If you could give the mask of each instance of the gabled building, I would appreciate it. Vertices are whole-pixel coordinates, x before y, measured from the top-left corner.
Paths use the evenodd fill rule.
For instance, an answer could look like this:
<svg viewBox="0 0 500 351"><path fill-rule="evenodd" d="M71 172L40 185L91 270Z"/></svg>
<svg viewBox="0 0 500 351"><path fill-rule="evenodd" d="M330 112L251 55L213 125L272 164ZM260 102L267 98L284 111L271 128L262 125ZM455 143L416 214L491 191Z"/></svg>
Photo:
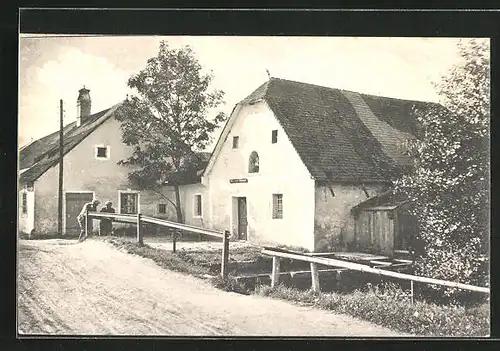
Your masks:
<svg viewBox="0 0 500 351"><path fill-rule="evenodd" d="M260 243L277 244L306 248L312 251L339 250L356 246L355 216L350 209L366 200L384 193L390 188L390 176L412 166L412 162L405 152L404 143L418 134L418 126L410 112L412 108L427 108L428 103L375 96L275 78L272 78L236 105L224 128L202 177L202 190L207 200L205 206L206 221L215 229L230 229L236 238ZM401 241L394 238L387 249L378 247L374 251L392 252ZM363 237L361 250L370 246Z"/></svg>
<svg viewBox="0 0 500 351"><path fill-rule="evenodd" d="M122 103L96 113L91 113L91 102L89 89L82 88L79 92L77 101L78 113L76 120L64 127L63 134L63 233L70 234L80 231L76 218L85 203L97 197L103 204L110 199L118 213L134 214L138 212L148 215L175 219L175 210L165 198L156 193L134 189L129 183L127 176L131 169L117 163L132 154L132 148L122 143L120 124L113 116ZM19 157L19 231L26 233L36 232L40 234L57 232L58 199L59 145L59 130L31 143L20 150ZM199 182L199 177L186 180L185 190L190 191L189 182ZM165 186L164 195L171 199L175 199L171 190ZM193 216L193 211L187 211L185 215L188 220ZM181 196L182 204L186 195L183 190Z"/></svg>

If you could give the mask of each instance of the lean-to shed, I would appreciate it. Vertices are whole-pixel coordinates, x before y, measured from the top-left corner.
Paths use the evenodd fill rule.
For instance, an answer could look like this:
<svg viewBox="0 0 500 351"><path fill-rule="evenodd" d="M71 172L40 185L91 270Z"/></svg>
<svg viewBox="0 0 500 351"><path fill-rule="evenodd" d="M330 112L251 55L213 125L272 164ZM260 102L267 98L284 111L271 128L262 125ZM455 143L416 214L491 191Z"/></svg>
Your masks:
<svg viewBox="0 0 500 351"><path fill-rule="evenodd" d="M369 199L352 208L351 211L355 219L354 240L356 248L360 251L381 254L391 257L395 255L398 251L410 251L418 228L415 216L411 215L408 210L409 202L402 198L395 196L390 192L388 192Z"/></svg>

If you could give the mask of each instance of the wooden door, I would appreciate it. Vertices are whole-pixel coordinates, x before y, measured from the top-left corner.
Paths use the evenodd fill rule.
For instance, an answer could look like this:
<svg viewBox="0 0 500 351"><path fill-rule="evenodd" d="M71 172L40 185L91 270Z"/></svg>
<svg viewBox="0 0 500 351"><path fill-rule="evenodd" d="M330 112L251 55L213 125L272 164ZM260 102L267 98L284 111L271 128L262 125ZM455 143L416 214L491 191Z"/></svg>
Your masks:
<svg viewBox="0 0 500 351"><path fill-rule="evenodd" d="M86 192L84 193L66 193L65 197L66 205L66 217L65 215L66 223L66 234L76 234L80 232L80 228L77 219L78 214L80 213L85 203L91 202L93 198L93 192Z"/></svg>
<svg viewBox="0 0 500 351"><path fill-rule="evenodd" d="M239 198L238 199L238 238L241 240L247 240L247 208L246 197L241 197Z"/></svg>
<svg viewBox="0 0 500 351"><path fill-rule="evenodd" d="M372 243L376 253L388 255L392 255L393 251L394 244L394 240L392 228L393 224L393 220L389 218L387 211L372 211L373 219L373 239Z"/></svg>

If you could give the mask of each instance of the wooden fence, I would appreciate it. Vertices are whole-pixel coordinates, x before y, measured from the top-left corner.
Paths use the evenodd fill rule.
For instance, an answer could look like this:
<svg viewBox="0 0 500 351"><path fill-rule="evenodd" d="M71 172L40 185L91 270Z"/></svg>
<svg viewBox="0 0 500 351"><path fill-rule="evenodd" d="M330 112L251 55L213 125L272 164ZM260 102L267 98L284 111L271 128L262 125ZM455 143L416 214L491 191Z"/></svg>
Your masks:
<svg viewBox="0 0 500 351"><path fill-rule="evenodd" d="M318 263L320 265L336 267L391 277L400 279L410 281L411 299L413 304L413 283L418 282L443 286L490 294L490 289L486 287L481 287L454 282L425 277L418 276L370 267L362 264L335 259L315 257L313 256L264 249L261 253L273 257L273 262L271 278L271 287L276 286L279 280L280 272L280 258L287 258L302 261L309 262L311 267L312 291L320 292L319 281Z"/></svg>
<svg viewBox="0 0 500 351"><path fill-rule="evenodd" d="M110 213L86 212L85 221L85 235L88 236L89 219L95 219L99 220L104 219L108 219L114 222L135 224L137 229L137 241L139 245L143 245L143 236L142 223L149 223L161 226L183 230L211 237L216 237L222 239L223 243L223 246L221 262L221 274L224 278L228 276L229 241L230 233L228 230L224 231L218 231L179 223L142 215L141 212L135 215L131 214L118 214ZM176 251L176 232L174 230L172 240L172 250L174 254Z"/></svg>

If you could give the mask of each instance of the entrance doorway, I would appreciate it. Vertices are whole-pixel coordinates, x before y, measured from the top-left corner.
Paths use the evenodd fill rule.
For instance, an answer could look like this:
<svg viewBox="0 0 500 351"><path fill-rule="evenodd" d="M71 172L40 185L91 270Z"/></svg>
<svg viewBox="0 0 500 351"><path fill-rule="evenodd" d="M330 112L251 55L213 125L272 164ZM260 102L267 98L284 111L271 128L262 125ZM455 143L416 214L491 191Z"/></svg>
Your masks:
<svg viewBox="0 0 500 351"><path fill-rule="evenodd" d="M247 220L247 204L246 197L232 197L232 204L233 232L235 232L238 240L247 240L248 223Z"/></svg>

